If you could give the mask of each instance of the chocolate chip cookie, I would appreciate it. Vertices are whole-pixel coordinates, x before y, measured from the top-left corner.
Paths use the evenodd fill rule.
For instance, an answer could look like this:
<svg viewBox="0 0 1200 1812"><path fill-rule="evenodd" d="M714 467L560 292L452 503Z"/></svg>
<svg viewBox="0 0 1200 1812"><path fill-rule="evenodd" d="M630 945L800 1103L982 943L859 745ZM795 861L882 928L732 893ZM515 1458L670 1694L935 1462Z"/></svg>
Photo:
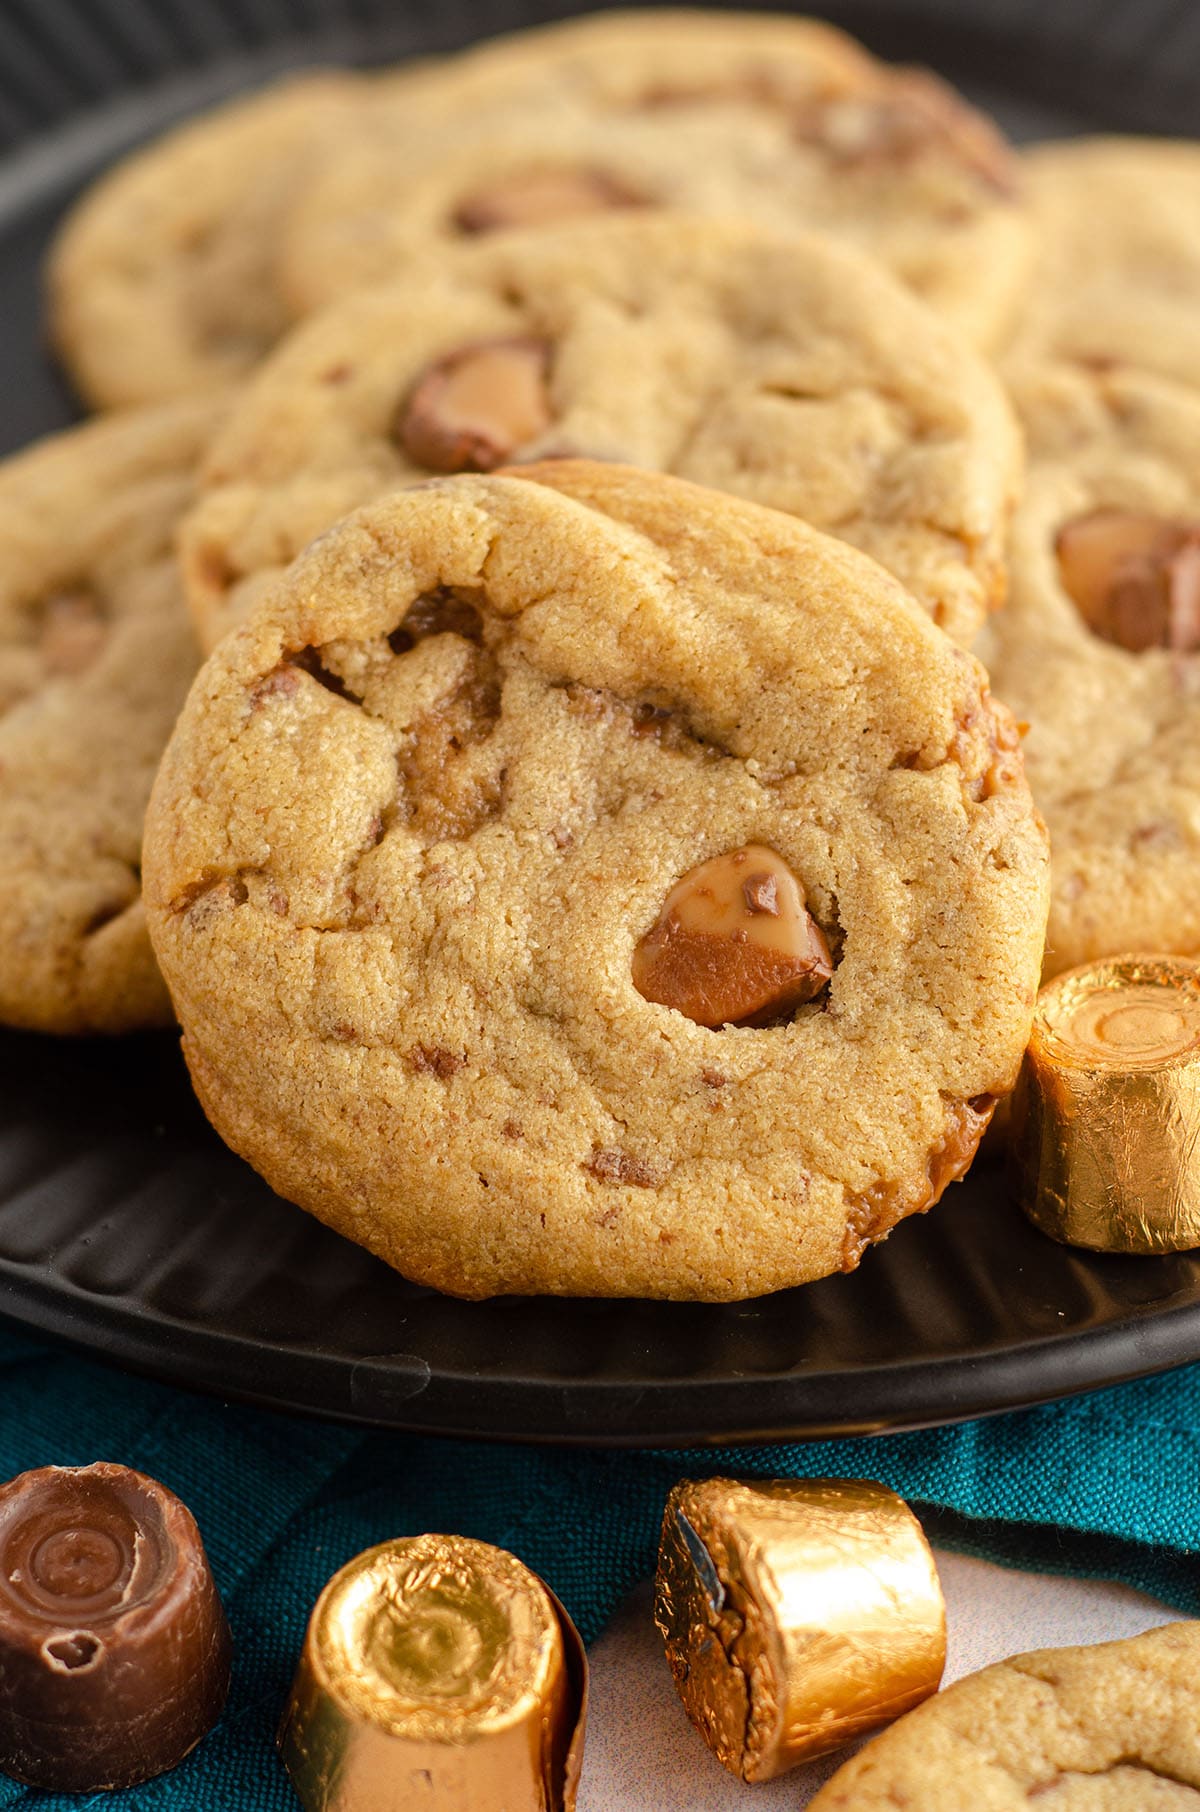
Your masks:
<svg viewBox="0 0 1200 1812"><path fill-rule="evenodd" d="M414 478L571 451L668 471L792 512L864 549L893 571L948 633L967 641L1003 593L1005 532L1020 473L1019 438L1007 401L984 362L878 267L828 242L752 225L630 212L601 223L501 237L412 266L404 281L348 297L293 333L247 391L204 466L205 495L181 536L188 596L205 646L212 647L309 539L350 508Z"/></svg>
<svg viewBox="0 0 1200 1812"><path fill-rule="evenodd" d="M936 1812L1023 1812L1031 1804L1068 1812L1178 1812L1200 1805L1200 1622L1175 1622L1128 1639L1093 1646L1046 1649L1014 1657L962 1679L899 1720L845 1764L811 1802L811 1812L889 1812L905 1806Z"/></svg>
<svg viewBox="0 0 1200 1812"><path fill-rule="evenodd" d="M826 231L874 254L980 345L989 347L1008 331L1025 289L1033 246L1015 158L992 124L929 73L880 64L847 36L811 19L683 9L606 13L496 40L422 72L363 118L296 205L284 233L284 284L293 306L303 311L365 280L398 276L417 239L451 240L629 206L686 206Z"/></svg>
<svg viewBox="0 0 1200 1812"><path fill-rule="evenodd" d="M517 1291L736 1300L850 1267L903 1216L926 1209L968 1164L997 1097L1010 1088L1028 1034L1046 911L1047 857L1009 716L990 702L981 668L939 632L881 567L791 517L667 477L595 462L554 461L517 474L438 477L361 509L318 540L202 669L163 761L146 824L146 910L199 1097L218 1131L282 1193L420 1282L471 1298Z"/></svg>
<svg viewBox="0 0 1200 1812"><path fill-rule="evenodd" d="M1101 136L1044 145L1024 154L1027 186L1040 246L1035 279L1029 286L1016 334L1015 351L1022 358L1062 359L1101 369L1122 365L1148 370L1196 386L1200 379L1200 145L1190 142Z"/></svg>
<svg viewBox="0 0 1200 1812"><path fill-rule="evenodd" d="M81 394L96 408L147 403L191 393L204 393L244 375L273 343L287 321L273 270L284 211L335 128L353 114L358 85L351 75L316 74L287 81L190 122L128 158L86 193L59 234L48 267L52 339Z"/></svg>
<svg viewBox="0 0 1200 1812"><path fill-rule="evenodd" d="M179 515L190 498L194 463L217 418L219 405L195 401L110 418L50 439L0 465L0 965L0 1021L55 1032L117 1032L171 1022L170 1003L149 947L140 893L142 820L155 768L200 657L179 589L171 538Z"/></svg>
<svg viewBox="0 0 1200 1812"><path fill-rule="evenodd" d="M1013 525L1009 606L992 621L979 646L997 692L1030 727L1025 749L1029 780L1052 835L1054 883L1046 957L1046 975L1104 956L1142 948L1187 954L1200 950L1200 433L1200 397L1153 375L1062 366L1031 366L1013 374L1013 391L1029 434L1031 461L1026 493Z"/></svg>

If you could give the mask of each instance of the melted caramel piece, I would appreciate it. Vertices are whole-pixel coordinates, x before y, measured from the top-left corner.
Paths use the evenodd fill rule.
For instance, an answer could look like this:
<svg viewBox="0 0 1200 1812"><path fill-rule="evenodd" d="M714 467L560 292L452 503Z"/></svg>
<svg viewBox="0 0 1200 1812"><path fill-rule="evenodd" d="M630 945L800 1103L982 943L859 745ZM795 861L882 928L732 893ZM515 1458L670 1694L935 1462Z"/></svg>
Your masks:
<svg viewBox="0 0 1200 1812"><path fill-rule="evenodd" d="M438 472L489 471L511 459L518 449L544 432L553 420L547 384L550 347L535 338L514 337L473 343L459 348L428 367L400 407L393 431L396 440L415 462Z"/></svg>
<svg viewBox="0 0 1200 1812"><path fill-rule="evenodd" d="M922 69L897 70L877 93L816 97L795 111L794 132L801 141L819 143L846 164L901 164L933 150L949 156L987 186L1004 195L1013 195L1018 185L1015 161L1010 147L993 125L937 77Z"/></svg>
<svg viewBox="0 0 1200 1812"><path fill-rule="evenodd" d="M83 672L98 656L107 634L104 612L97 598L88 590L53 595L43 605L39 646L44 669L53 676L71 676Z"/></svg>
<svg viewBox="0 0 1200 1812"><path fill-rule="evenodd" d="M539 227L562 220L644 205L643 199L601 169L577 166L559 169L542 168L511 174L464 197L455 212L454 223L464 232L475 234L510 228Z"/></svg>
<svg viewBox="0 0 1200 1812"><path fill-rule="evenodd" d="M676 1009L695 1022L712 1028L727 1024L764 1025L783 1017L822 990L833 972L825 936L806 910L803 889L782 858L770 848L752 843L708 860L685 875L669 892L658 920L636 947L632 969L634 984L645 998Z"/></svg>
<svg viewBox="0 0 1200 1812"><path fill-rule="evenodd" d="M1185 654L1200 650L1200 525L1147 514L1113 509L1096 511L1064 524L1057 537L1056 550L1062 582L1090 629L1099 637L1134 653L1157 647Z"/></svg>

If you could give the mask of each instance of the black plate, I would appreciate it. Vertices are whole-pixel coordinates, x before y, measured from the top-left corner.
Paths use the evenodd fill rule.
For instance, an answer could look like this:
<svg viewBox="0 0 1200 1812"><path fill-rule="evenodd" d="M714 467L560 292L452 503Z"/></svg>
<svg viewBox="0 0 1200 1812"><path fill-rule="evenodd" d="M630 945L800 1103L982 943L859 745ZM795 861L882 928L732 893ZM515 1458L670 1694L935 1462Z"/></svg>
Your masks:
<svg viewBox="0 0 1200 1812"><path fill-rule="evenodd" d="M931 1217L906 1223L852 1275L736 1307L514 1300L467 1306L414 1287L276 1198L210 1131L193 1101L173 1038L96 1045L0 1033L0 1307L13 1318L178 1382L309 1412L396 1427L566 1442L674 1443L867 1432L947 1421L1067 1394L1200 1357L1200 1257L1120 1260L1071 1252L1039 1236L1013 1207L996 1170L979 1167ZM70 397L40 350L39 257L64 202L115 153L193 107L286 65L327 56L361 60L453 43L562 10L530 4L397 5L393 0L0 0L0 242L0 445L13 446L72 417ZM1188 130L1200 110L1200 11L1181 4L976 4L964 20L951 0L829 10L886 54L937 65L995 111L1016 136L1101 129Z"/></svg>

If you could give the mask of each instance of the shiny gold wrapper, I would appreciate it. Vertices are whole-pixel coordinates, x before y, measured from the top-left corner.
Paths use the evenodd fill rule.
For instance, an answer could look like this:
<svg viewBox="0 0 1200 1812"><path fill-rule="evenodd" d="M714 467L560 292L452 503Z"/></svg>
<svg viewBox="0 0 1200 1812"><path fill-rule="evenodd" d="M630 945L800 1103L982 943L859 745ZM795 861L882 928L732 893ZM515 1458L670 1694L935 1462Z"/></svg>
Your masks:
<svg viewBox="0 0 1200 1812"><path fill-rule="evenodd" d="M1020 1203L1036 1225L1061 1242L1109 1252L1158 1253L1200 1246L1200 964L1170 956L1126 956L1082 967L1055 978L1039 995L1031 1039L1013 1103L1012 1160Z"/></svg>
<svg viewBox="0 0 1200 1812"><path fill-rule="evenodd" d="M355 1558L328 1583L314 1608L279 1740L282 1757L305 1812L571 1812L575 1805L586 1715L587 1665L582 1643L565 1611L543 1583L509 1553L465 1538L430 1535L385 1543Z"/></svg>
<svg viewBox="0 0 1200 1812"><path fill-rule="evenodd" d="M934 1562L920 1525L902 1500L881 1484L855 1480L736 1481L718 1478L676 1485L667 1502L660 1547L655 1614L678 1690L690 1718L724 1767L747 1783L769 1779L901 1715L938 1689L945 1658L945 1608Z"/></svg>

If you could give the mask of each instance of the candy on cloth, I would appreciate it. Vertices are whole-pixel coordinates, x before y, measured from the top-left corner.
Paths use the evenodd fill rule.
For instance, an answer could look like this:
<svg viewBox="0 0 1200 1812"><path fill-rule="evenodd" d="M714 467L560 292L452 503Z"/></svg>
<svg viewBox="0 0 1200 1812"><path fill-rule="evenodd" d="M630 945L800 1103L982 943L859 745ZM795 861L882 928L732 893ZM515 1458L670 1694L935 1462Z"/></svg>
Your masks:
<svg viewBox="0 0 1200 1812"><path fill-rule="evenodd" d="M587 1694L587 1663L581 1640L557 1599L514 1556L483 1543L454 1536L428 1535L383 1543L350 1561L326 1586L314 1608L279 1740L283 1759L305 1812L403 1812L418 1801L431 1812L573 1812L582 1760Z"/></svg>
<svg viewBox="0 0 1200 1812"><path fill-rule="evenodd" d="M230 1668L230 1633L194 1519L182 1501L152 1479L118 1464L100 1463L85 1467L46 1467L24 1473L0 1488L0 1767L24 1783L71 1792L138 1785L174 1767L214 1725L227 1696Z"/></svg>
<svg viewBox="0 0 1200 1812"><path fill-rule="evenodd" d="M762 1482L713 1478L677 1484L667 1501L660 1544L655 1617L681 1698L692 1722L728 1771L746 1782L770 1779L906 1712L938 1688L947 1654L945 1606L932 1554L917 1518L889 1488L861 1479L779 1479Z"/></svg>
<svg viewBox="0 0 1200 1812"><path fill-rule="evenodd" d="M162 1479L193 1507L234 1632L235 1662L230 1702L217 1728L176 1770L147 1786L105 1797L104 1812L297 1812L294 1792L274 1753L274 1739L313 1603L331 1572L365 1548L392 1536L447 1525L515 1552L558 1593L587 1641L595 1638L632 1586L652 1572L664 1500L681 1474L703 1475L713 1468L714 1452L570 1451L422 1438L348 1428L226 1404L132 1376L4 1329L0 1334L0 1465L7 1474L53 1462L83 1464L101 1450ZM1049 1407L874 1441L792 1442L722 1452L721 1467L743 1477L852 1475L867 1469L915 1504L938 1541L1022 1566L1123 1580L1200 1616L1194 1553L1200 1549L1200 1500L1189 1484L1200 1469L1200 1367ZM0 1812L79 1812L80 1801L38 1795L0 1777ZM1148 1429L1171 1457L1170 1470L1144 1464ZM933 1520L930 1505L956 1514Z"/></svg>

